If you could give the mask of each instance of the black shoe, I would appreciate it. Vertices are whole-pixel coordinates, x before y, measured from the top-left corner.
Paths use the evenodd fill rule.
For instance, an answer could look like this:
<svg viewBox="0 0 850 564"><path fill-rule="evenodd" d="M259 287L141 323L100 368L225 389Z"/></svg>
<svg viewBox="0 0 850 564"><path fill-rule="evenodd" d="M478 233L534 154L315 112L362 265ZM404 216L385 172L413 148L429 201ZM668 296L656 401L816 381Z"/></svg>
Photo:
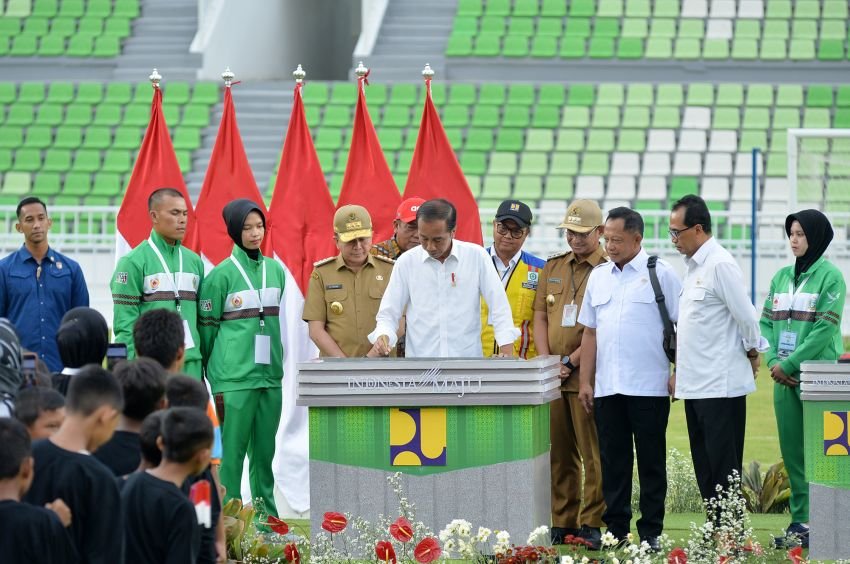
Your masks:
<svg viewBox="0 0 850 564"><path fill-rule="evenodd" d="M585 540L589 550L597 551L601 549L601 530L597 527L593 527L583 526L580 532L579 536Z"/></svg>
<svg viewBox="0 0 850 564"><path fill-rule="evenodd" d="M792 548L798 545L805 549L809 548L809 526L801 523L791 523L787 529L784 536L778 537L774 537L774 544L776 548Z"/></svg>
<svg viewBox="0 0 850 564"><path fill-rule="evenodd" d="M648 543L650 553L657 553L661 551L660 540L659 542L659 537L655 536L648 537L642 537L640 541Z"/></svg>
<svg viewBox="0 0 850 564"><path fill-rule="evenodd" d="M559 527L552 527L550 532L551 542L552 545L560 545L564 544L565 538L569 535L574 536L578 536L580 533L580 529Z"/></svg>

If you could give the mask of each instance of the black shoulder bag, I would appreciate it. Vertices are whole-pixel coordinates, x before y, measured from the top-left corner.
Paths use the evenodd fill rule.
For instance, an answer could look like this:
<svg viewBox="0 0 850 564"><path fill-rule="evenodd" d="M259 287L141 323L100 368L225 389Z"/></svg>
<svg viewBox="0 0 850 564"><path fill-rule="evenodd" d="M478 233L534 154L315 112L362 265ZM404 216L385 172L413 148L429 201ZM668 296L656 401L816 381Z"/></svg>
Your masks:
<svg viewBox="0 0 850 564"><path fill-rule="evenodd" d="M676 348L677 344L676 329L670 318L665 302L665 297L660 286L656 270L657 256L650 256L647 263L647 267L649 271L650 281L655 294L655 299L663 324L663 341L662 345L665 353L671 363L675 363L676 359Z"/></svg>

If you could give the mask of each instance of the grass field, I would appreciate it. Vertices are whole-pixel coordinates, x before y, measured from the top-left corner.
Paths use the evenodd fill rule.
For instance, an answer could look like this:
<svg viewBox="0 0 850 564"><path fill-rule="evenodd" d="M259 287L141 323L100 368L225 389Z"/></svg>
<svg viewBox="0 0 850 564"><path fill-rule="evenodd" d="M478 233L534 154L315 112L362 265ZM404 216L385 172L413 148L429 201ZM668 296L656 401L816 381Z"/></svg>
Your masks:
<svg viewBox="0 0 850 564"><path fill-rule="evenodd" d="M745 466L753 460L759 461L763 467L771 465L780 460L780 455L773 404L773 383L766 368L763 364L756 381L757 391L747 397L747 416L744 461ZM667 443L668 449L674 447L690 458L690 452L684 410L684 402L678 401L672 405L667 434Z"/></svg>

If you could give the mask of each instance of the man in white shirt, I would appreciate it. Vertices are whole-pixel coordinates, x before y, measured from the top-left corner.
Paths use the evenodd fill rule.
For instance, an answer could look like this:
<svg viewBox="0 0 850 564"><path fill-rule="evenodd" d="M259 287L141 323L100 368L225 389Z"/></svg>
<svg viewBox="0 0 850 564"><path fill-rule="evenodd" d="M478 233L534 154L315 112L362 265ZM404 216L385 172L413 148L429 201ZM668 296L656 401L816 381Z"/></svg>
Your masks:
<svg viewBox="0 0 850 564"><path fill-rule="evenodd" d="M604 229L605 245L610 261L600 264L589 276L578 321L585 326L581 346L579 399L587 412L594 414L599 443L602 473L602 489L606 506L603 519L611 533L621 541L627 538L632 517L631 502L634 451L636 452L640 485L640 519L636 522L640 539L657 551L663 526L666 491L666 430L670 407L669 393L670 363L662 347L664 326L657 305L648 267L649 256L641 246L645 224L640 214L628 208L618 207L609 212ZM673 269L664 261L657 261L655 268L670 319L676 321L681 285Z"/></svg>
<svg viewBox="0 0 850 564"><path fill-rule="evenodd" d="M756 390L754 380L759 364L759 350L764 348L760 334L758 314L747 296L742 272L733 256L712 237L711 217L705 202L698 196L688 195L674 203L670 217L669 232L676 249L686 257L687 270L679 303L676 368L672 386L676 398L684 399L690 446L698 485L704 500L716 497L716 485L726 490L732 471L741 474L746 420L746 395Z"/></svg>
<svg viewBox="0 0 850 564"><path fill-rule="evenodd" d="M510 306L500 279L488 254L483 247L454 239L457 216L456 208L446 199L433 199L422 204L417 212L420 245L401 255L396 263L376 318L376 329L368 336L380 355L387 356L397 341L396 330L402 315L406 315L406 357L482 357L480 302L482 295L488 307L500 356L512 356L514 342L520 333L514 326Z"/></svg>

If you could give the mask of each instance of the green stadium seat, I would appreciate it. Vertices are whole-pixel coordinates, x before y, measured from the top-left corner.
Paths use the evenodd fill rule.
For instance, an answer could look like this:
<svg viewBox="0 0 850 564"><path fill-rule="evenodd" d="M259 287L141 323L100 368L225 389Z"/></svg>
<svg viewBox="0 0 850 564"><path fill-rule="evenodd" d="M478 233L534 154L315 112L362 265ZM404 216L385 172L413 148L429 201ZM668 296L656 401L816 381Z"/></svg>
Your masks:
<svg viewBox="0 0 850 564"><path fill-rule="evenodd" d="M803 105L803 90L802 86L796 85L783 85L785 84L777 86L776 106L785 107L796 107L798 108Z"/></svg>
<svg viewBox="0 0 850 564"><path fill-rule="evenodd" d="M737 60L754 60L758 58L758 42L756 39L752 39L745 37L736 37L732 44L731 58Z"/></svg>
<svg viewBox="0 0 850 564"><path fill-rule="evenodd" d="M623 118L621 126L624 128L636 128L645 129L650 126L650 113L648 107L638 106L625 106L623 113Z"/></svg>
<svg viewBox="0 0 850 564"><path fill-rule="evenodd" d="M26 57L35 56L37 52L38 38L36 35L22 34L13 38L10 50L8 55Z"/></svg>
<svg viewBox="0 0 850 564"><path fill-rule="evenodd" d="M517 155L513 152L497 152L491 152L488 170L488 174L495 175L514 175L517 171ZM485 179L485 187L486 185L486 177Z"/></svg>
<svg viewBox="0 0 850 564"><path fill-rule="evenodd" d="M676 20L665 18L656 18L652 20L649 35L650 38L661 39L673 39L676 35Z"/></svg>
<svg viewBox="0 0 850 564"><path fill-rule="evenodd" d="M684 101L684 93L682 85L678 84L662 84L657 87L656 98L656 102L657 106L681 106Z"/></svg>
<svg viewBox="0 0 850 564"><path fill-rule="evenodd" d="M445 127L464 127L468 125L470 120L469 113L469 107L464 105L452 106L448 105L443 107L441 116L442 122Z"/></svg>
<svg viewBox="0 0 850 564"><path fill-rule="evenodd" d="M183 149L192 151L201 147L201 132L200 128L184 126L179 126L175 131L173 137L173 145L175 149Z"/></svg>
<svg viewBox="0 0 850 564"><path fill-rule="evenodd" d="M113 16L119 16L129 18L137 18L140 14L139 0L114 0Z"/></svg>
<svg viewBox="0 0 850 564"><path fill-rule="evenodd" d="M560 123L560 115L559 108L552 106L538 105L533 109L531 126L537 128L556 128Z"/></svg>
<svg viewBox="0 0 850 564"><path fill-rule="evenodd" d="M418 89L416 85L410 84L398 84L393 87L389 101L390 105L397 106L411 106L416 104L418 99ZM370 90L367 90L367 99L371 101L370 95Z"/></svg>
<svg viewBox="0 0 850 564"><path fill-rule="evenodd" d="M559 84L544 84L539 87L538 98L538 104L542 105L557 106L562 106L565 102L565 94L564 87ZM848 105L850 105L850 88L848 88L847 97L848 101Z"/></svg>
<svg viewBox="0 0 850 564"><path fill-rule="evenodd" d="M530 151L549 152L554 149L554 132L547 129L529 129L526 133L525 150Z"/></svg>
<svg viewBox="0 0 850 564"><path fill-rule="evenodd" d="M578 174L578 154L571 152L557 152L552 154L549 173L552 175L565 176L574 176Z"/></svg>
<svg viewBox="0 0 850 564"><path fill-rule="evenodd" d="M640 59L644 56L643 41L642 39L634 38L621 38L618 43L616 56L620 59Z"/></svg>
<svg viewBox="0 0 850 564"><path fill-rule="evenodd" d="M712 84L694 83L689 86L686 102L687 106L708 106L710 107L714 105L714 89Z"/></svg>
<svg viewBox="0 0 850 564"><path fill-rule="evenodd" d="M480 87L478 101L479 104L485 104L502 106L505 102L506 98L506 90L503 84L484 84Z"/></svg>
<svg viewBox="0 0 850 564"><path fill-rule="evenodd" d="M151 108L143 104L132 104L125 106L122 124L126 126L134 126L138 127L147 126L150 120Z"/></svg>
<svg viewBox="0 0 850 564"><path fill-rule="evenodd" d="M6 125L7 126L0 126L0 148L9 149L14 149L24 145L23 127Z"/></svg>
<svg viewBox="0 0 850 564"><path fill-rule="evenodd" d="M538 15L539 11L539 7L538 0L514 0L512 15L517 16L527 16L529 17Z"/></svg>
<svg viewBox="0 0 850 564"><path fill-rule="evenodd" d="M833 127L840 128L850 128L850 108L837 108L834 115L833 122Z"/></svg>
<svg viewBox="0 0 850 564"><path fill-rule="evenodd" d="M681 119L679 108L675 107L656 107L652 119L652 127L655 128L667 129L665 128L676 129L680 127Z"/></svg>
<svg viewBox="0 0 850 564"><path fill-rule="evenodd" d="M73 57L89 57L92 55L94 43L94 35L82 34L78 34L70 36L67 47L66 55Z"/></svg>
<svg viewBox="0 0 850 564"><path fill-rule="evenodd" d="M555 150L558 152L578 152L583 150L585 145L584 132L582 129L561 129L558 133L558 138Z"/></svg>
<svg viewBox="0 0 850 564"><path fill-rule="evenodd" d="M573 187L574 183L572 177L552 174L546 177L543 199L548 200L554 200L569 201L573 196Z"/></svg>
<svg viewBox="0 0 850 564"><path fill-rule="evenodd" d="M597 17L594 22L593 27L593 33L592 37L596 39L605 39L603 38L614 39L620 35L619 19L615 18L607 18Z"/></svg>
<svg viewBox="0 0 850 564"><path fill-rule="evenodd" d="M191 104L199 104L209 106L218 103L221 99L221 95L219 91L219 85L211 82L199 82L194 85L192 95ZM310 91L309 88L305 88L305 100L310 99L306 93ZM321 93L321 87L317 87L316 91Z"/></svg>
<svg viewBox="0 0 850 564"><path fill-rule="evenodd" d="M539 200L543 196L542 177L545 173L545 162L544 164L544 172L540 175L520 175L515 178L513 197L526 202Z"/></svg>
<svg viewBox="0 0 850 564"><path fill-rule="evenodd" d="M538 176L546 174L548 170L548 157L546 153L537 153L530 152L526 153L522 153L520 157L520 162L519 175L533 175Z"/></svg>
<svg viewBox="0 0 850 564"><path fill-rule="evenodd" d="M540 58L553 58L557 56L558 52L557 37L538 35L532 39L530 53L531 57Z"/></svg>
<svg viewBox="0 0 850 564"><path fill-rule="evenodd" d="M50 34L65 38L69 38L77 32L77 19L69 17L57 17L52 19L51 18L50 30Z"/></svg>
<svg viewBox="0 0 850 564"><path fill-rule="evenodd" d="M78 126L64 125L57 128L53 147L59 149L78 149L82 144L82 128Z"/></svg>
<svg viewBox="0 0 850 564"><path fill-rule="evenodd" d="M786 49L786 40L782 39L764 39L761 43L760 59L765 60L784 60L787 58Z"/></svg>
<svg viewBox="0 0 850 564"><path fill-rule="evenodd" d="M409 108L406 106L388 106L384 108L383 117L381 123L382 127L397 127L395 128L407 127L411 122L411 117Z"/></svg>
<svg viewBox="0 0 850 564"><path fill-rule="evenodd" d="M585 39L581 38L568 37L564 37L561 42L559 53L560 57L566 59L579 59L584 57L586 52L585 47Z"/></svg>
<svg viewBox="0 0 850 564"><path fill-rule="evenodd" d="M123 39L129 37L131 30L131 22L130 18L122 17L111 17L105 20L104 34L114 36Z"/></svg>
<svg viewBox="0 0 850 564"><path fill-rule="evenodd" d="M501 125L504 127L528 128L530 124L530 109L525 106L508 106L504 108L504 113Z"/></svg>
<svg viewBox="0 0 850 564"><path fill-rule="evenodd" d="M478 105L474 109L471 123L473 127L497 127L500 121L499 114L499 108L495 106Z"/></svg>
<svg viewBox="0 0 850 564"><path fill-rule="evenodd" d="M741 131L738 149L739 152L748 152L754 148L758 148L765 152L767 148L767 136L766 131L760 130L751 130L745 129Z"/></svg>
<svg viewBox="0 0 850 564"><path fill-rule="evenodd" d="M524 142L523 135L523 131L518 129L504 128L497 131L495 150L498 151L505 151L518 152L522 150Z"/></svg>
<svg viewBox="0 0 850 564"><path fill-rule="evenodd" d="M627 17L649 17L651 14L649 0L626 0L626 10L625 12Z"/></svg>
<svg viewBox="0 0 850 564"><path fill-rule="evenodd" d="M185 107L180 125L199 128L207 126L209 123L209 112L206 107L190 105ZM166 121L174 124L178 121L175 119L169 119L170 116L165 115ZM177 111L177 108L172 106L173 110ZM164 112L168 107L164 107Z"/></svg>
<svg viewBox="0 0 850 564"><path fill-rule="evenodd" d="M36 105L42 103L46 97L46 89L44 83L25 82L20 85L18 93L18 102L32 104Z"/></svg>
<svg viewBox="0 0 850 564"><path fill-rule="evenodd" d="M773 93L773 86L762 84L752 84L747 89L747 96L746 105L751 106L768 107L773 106L774 102Z"/></svg>
<svg viewBox="0 0 850 564"><path fill-rule="evenodd" d="M89 34L97 36L103 33L103 18L97 17L83 17L78 20L77 25L77 32L83 34Z"/></svg>
<svg viewBox="0 0 850 564"><path fill-rule="evenodd" d="M132 166L130 158L130 152L126 150L110 149L105 152L102 164L99 170L104 172L119 173L129 172ZM176 149L174 150L179 154L183 153L188 154L188 151L184 151Z"/></svg>
<svg viewBox="0 0 850 564"><path fill-rule="evenodd" d="M540 13L542 16L555 17L563 17L567 15L567 3L562 0L542 0L541 10Z"/></svg>
<svg viewBox="0 0 850 564"><path fill-rule="evenodd" d="M497 35L501 37L505 34L507 22L505 17L501 16L489 15L480 18L480 33L485 34Z"/></svg>
<svg viewBox="0 0 850 564"><path fill-rule="evenodd" d="M719 107L714 110L712 126L713 129L732 129L737 130L740 126L740 113L738 108L731 108Z"/></svg>
<svg viewBox="0 0 850 564"><path fill-rule="evenodd" d="M539 17L537 20L537 26L536 33L537 37L545 36L553 38L561 37L564 30L562 18L548 17Z"/></svg>
<svg viewBox="0 0 850 564"><path fill-rule="evenodd" d="M668 59L672 58L672 42L670 38L655 37L651 37L646 41L645 57L648 59Z"/></svg>
<svg viewBox="0 0 850 564"><path fill-rule="evenodd" d="M567 106L563 108L561 126L568 128L587 128L590 124L590 111L588 107L574 106Z"/></svg>
<svg viewBox="0 0 850 564"><path fill-rule="evenodd" d="M788 58L793 60L802 61L813 60L815 57L815 51L814 40L806 39L793 38L790 42Z"/></svg>
<svg viewBox="0 0 850 564"><path fill-rule="evenodd" d="M510 177L492 174L485 176L480 197L483 201L489 199L500 201L511 197L511 192Z"/></svg>
<svg viewBox="0 0 850 564"><path fill-rule="evenodd" d="M343 145L343 134L341 129L330 127L324 127L320 128L316 128L315 139L314 143L317 150L326 150L335 151L341 149Z"/></svg>
<svg viewBox="0 0 850 564"><path fill-rule="evenodd" d="M116 128L112 147L118 149L128 149L135 150L140 147L142 139L142 130L139 126L126 125L126 118L125 120L125 124Z"/></svg>
<svg viewBox="0 0 850 564"><path fill-rule="evenodd" d="M98 126L115 126L121 123L122 113L122 108L120 105L106 104L100 104L96 107L94 119L92 124Z"/></svg>
<svg viewBox="0 0 850 564"><path fill-rule="evenodd" d="M46 150L42 170L46 172L64 172L70 169L72 163L71 150L53 148Z"/></svg>
<svg viewBox="0 0 850 564"><path fill-rule="evenodd" d="M102 83L82 83L78 85L75 101L78 104L98 104L104 100L103 87ZM125 105L130 102L130 88L128 84L124 83L109 83L107 86L107 95L105 101L109 103ZM117 96L118 92L124 93L124 96Z"/></svg>
<svg viewBox="0 0 850 564"><path fill-rule="evenodd" d="M764 22L762 34L764 39L779 39L786 40L790 39L789 24L788 20L782 19L784 20L767 20Z"/></svg>
<svg viewBox="0 0 850 564"><path fill-rule="evenodd" d="M831 128L830 110L823 108L807 108L804 110L803 123L803 128Z"/></svg>
<svg viewBox="0 0 850 564"><path fill-rule="evenodd" d="M480 57L494 57L499 55L501 51L501 37L495 34L480 33L475 40L475 45L473 49L473 55Z"/></svg>
<svg viewBox="0 0 850 564"><path fill-rule="evenodd" d="M73 172L65 175L63 189L60 197L73 197L78 198L87 195L91 190L91 175L86 172Z"/></svg>
<svg viewBox="0 0 850 564"><path fill-rule="evenodd" d="M23 146L26 148L35 149L45 149L53 144L53 139L51 127L47 126L40 126L32 125L27 128L26 135Z"/></svg>
<svg viewBox="0 0 850 564"><path fill-rule="evenodd" d="M507 105L518 106L520 105L529 106L533 105L535 101L535 93L534 86L529 84L511 84L508 89L507 100Z"/></svg>
<svg viewBox="0 0 850 564"><path fill-rule="evenodd" d="M617 106L606 106L598 105L594 107L592 121L591 125L596 128L615 128L620 126L620 108Z"/></svg>
<svg viewBox="0 0 850 564"><path fill-rule="evenodd" d="M599 175L604 176L609 173L609 162L607 153L601 153L587 152L583 155L581 167L581 175L586 176L595 176Z"/></svg>
<svg viewBox="0 0 850 564"><path fill-rule="evenodd" d="M459 159L461 167L465 174L479 175L483 175L486 173L487 165L487 153L471 151L464 151Z"/></svg>
<svg viewBox="0 0 850 564"><path fill-rule="evenodd" d="M744 111L744 115L742 127L745 129L749 129L768 130L770 123L770 114L768 108L748 107Z"/></svg>
<svg viewBox="0 0 850 564"><path fill-rule="evenodd" d="M381 146L384 151L397 151L403 149L403 130L399 128L394 128L382 127L378 132L378 136Z"/></svg>
<svg viewBox="0 0 850 564"><path fill-rule="evenodd" d="M73 164L71 170L75 172L83 172L90 173L99 170L101 167L100 150L95 150L81 149L76 151Z"/></svg>
<svg viewBox="0 0 850 564"><path fill-rule="evenodd" d="M0 17L0 35L7 36L13 36L19 34L22 30L20 18L10 17Z"/></svg>
<svg viewBox="0 0 850 564"><path fill-rule="evenodd" d="M86 129L84 141L81 146L86 149L99 150L105 149L111 146L111 128L106 126L91 126Z"/></svg>
<svg viewBox="0 0 850 564"><path fill-rule="evenodd" d="M493 130L489 128L470 128L467 133L466 144L465 142L464 149L468 151L480 151L484 152L491 151L494 145Z"/></svg>
<svg viewBox="0 0 850 564"><path fill-rule="evenodd" d="M89 125L92 120L92 106L85 104L74 104L67 106L66 110L64 123L67 125L84 126Z"/></svg>
<svg viewBox="0 0 850 564"><path fill-rule="evenodd" d="M175 150L175 152L178 162L179 167L184 174L189 172L192 168L191 155L191 151Z"/></svg>
<svg viewBox="0 0 850 564"><path fill-rule="evenodd" d="M0 172L4 172L10 170L12 166L12 151L8 149L0 149Z"/></svg>
<svg viewBox="0 0 850 564"><path fill-rule="evenodd" d="M574 84L570 86L567 101L568 106L593 106L595 101L594 86L589 84Z"/></svg>
<svg viewBox="0 0 850 564"><path fill-rule="evenodd" d="M645 39L648 35L648 21L644 18L625 18L622 23L621 37L633 39Z"/></svg>
<svg viewBox="0 0 850 564"><path fill-rule="evenodd" d="M27 126L34 122L34 107L30 104L14 104L9 109L6 119L6 125Z"/></svg>
<svg viewBox="0 0 850 564"><path fill-rule="evenodd" d="M817 55L817 59L824 61L840 61L845 59L845 40L841 39L822 39L819 43Z"/></svg>
<svg viewBox="0 0 850 564"><path fill-rule="evenodd" d="M821 85L812 85L807 88L806 102L806 106L811 107L832 107L833 103L833 92L831 86Z"/></svg>
<svg viewBox="0 0 850 564"><path fill-rule="evenodd" d="M23 196L31 192L31 175L27 172L7 172L3 179L2 194L5 195Z"/></svg>
<svg viewBox="0 0 850 564"><path fill-rule="evenodd" d="M33 182L32 191L34 195L41 197L47 197L54 196L60 193L61 189L61 179L58 173L41 172L36 174Z"/></svg>
<svg viewBox="0 0 850 564"><path fill-rule="evenodd" d="M641 130L634 130L624 129L619 132L617 148L618 151L627 152L643 152L646 147L645 131Z"/></svg>
<svg viewBox="0 0 850 564"><path fill-rule="evenodd" d="M614 129L589 129L587 136L586 151L603 152L611 152L614 148Z"/></svg>
<svg viewBox="0 0 850 564"><path fill-rule="evenodd" d="M773 119L772 130L782 130L790 128L798 128L800 125L800 119L799 108L775 108L773 115Z"/></svg>

